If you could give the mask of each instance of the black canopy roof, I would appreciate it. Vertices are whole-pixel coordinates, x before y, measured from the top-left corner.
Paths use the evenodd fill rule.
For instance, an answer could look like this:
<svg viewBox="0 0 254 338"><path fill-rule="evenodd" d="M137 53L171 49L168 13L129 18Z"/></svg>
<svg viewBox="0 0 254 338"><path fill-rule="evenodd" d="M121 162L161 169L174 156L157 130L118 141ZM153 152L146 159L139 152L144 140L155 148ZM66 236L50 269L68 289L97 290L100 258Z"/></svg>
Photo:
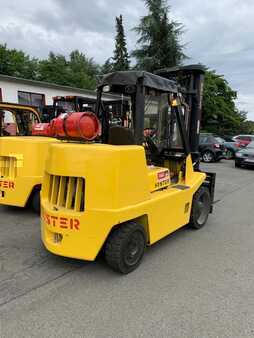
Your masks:
<svg viewBox="0 0 254 338"><path fill-rule="evenodd" d="M99 81L98 87L109 85L136 85L142 81L143 85L147 87L159 90L165 92L177 92L177 86L175 82L171 80L166 79L154 74L143 71L119 71L104 75Z"/></svg>
<svg viewBox="0 0 254 338"><path fill-rule="evenodd" d="M168 68L166 68L155 71L156 74L163 76L166 74L171 74L178 73L181 71L185 72L186 73L190 72L194 73L194 72L203 74L204 72L205 74L206 67L201 64L193 64L191 65L179 66Z"/></svg>

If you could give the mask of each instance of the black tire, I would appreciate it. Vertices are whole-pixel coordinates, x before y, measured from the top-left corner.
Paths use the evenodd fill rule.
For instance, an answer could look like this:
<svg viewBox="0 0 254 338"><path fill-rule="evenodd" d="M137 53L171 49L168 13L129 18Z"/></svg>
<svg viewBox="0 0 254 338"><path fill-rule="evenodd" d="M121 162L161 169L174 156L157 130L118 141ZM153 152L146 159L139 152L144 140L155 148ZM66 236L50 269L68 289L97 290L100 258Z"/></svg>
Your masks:
<svg viewBox="0 0 254 338"><path fill-rule="evenodd" d="M201 186L198 191L194 194L193 198L192 207L189 226L193 228L194 229L199 229L203 227L206 223L211 209L211 198L209 190L205 187Z"/></svg>
<svg viewBox="0 0 254 338"><path fill-rule="evenodd" d="M109 237L106 243L105 250L105 258L108 265L114 270L123 274L127 274L136 269L140 263L143 257L146 245L146 234L143 226L135 222L129 222L123 224L118 228L113 231Z"/></svg>
<svg viewBox="0 0 254 338"><path fill-rule="evenodd" d="M235 161L235 167L237 168L241 168L241 164Z"/></svg>
<svg viewBox="0 0 254 338"><path fill-rule="evenodd" d="M207 150L202 154L202 158L203 162L208 163L214 162L215 158L215 157L212 151L208 150Z"/></svg>
<svg viewBox="0 0 254 338"><path fill-rule="evenodd" d="M40 191L41 190L37 189L33 192L31 203L33 210L38 214L40 214Z"/></svg>

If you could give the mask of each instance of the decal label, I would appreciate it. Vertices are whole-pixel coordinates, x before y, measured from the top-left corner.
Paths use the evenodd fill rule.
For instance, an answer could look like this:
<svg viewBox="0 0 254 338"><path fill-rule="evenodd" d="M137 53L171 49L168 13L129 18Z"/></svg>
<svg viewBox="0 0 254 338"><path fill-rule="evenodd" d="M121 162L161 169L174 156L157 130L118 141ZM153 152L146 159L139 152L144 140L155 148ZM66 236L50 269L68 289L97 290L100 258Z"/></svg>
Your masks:
<svg viewBox="0 0 254 338"><path fill-rule="evenodd" d="M162 181L169 179L169 171L167 170L163 170L165 171L162 171L158 173L157 174L157 178L159 182Z"/></svg>
<svg viewBox="0 0 254 338"><path fill-rule="evenodd" d="M50 226L57 227L63 229L67 229L76 231L80 230L80 222L79 220L75 218L63 217L53 216L46 213L43 213L42 215L43 221L48 225L52 225Z"/></svg>
<svg viewBox="0 0 254 338"><path fill-rule="evenodd" d="M15 189L15 182L12 181L0 180L0 188L9 189Z"/></svg>
<svg viewBox="0 0 254 338"><path fill-rule="evenodd" d="M157 173L157 182L155 183L155 187L156 189L161 188L162 188L169 185L170 184L169 171L170 170L164 170Z"/></svg>
<svg viewBox="0 0 254 338"><path fill-rule="evenodd" d="M163 188L164 186L168 186L170 182L169 179L155 183L155 187L156 189L159 188Z"/></svg>

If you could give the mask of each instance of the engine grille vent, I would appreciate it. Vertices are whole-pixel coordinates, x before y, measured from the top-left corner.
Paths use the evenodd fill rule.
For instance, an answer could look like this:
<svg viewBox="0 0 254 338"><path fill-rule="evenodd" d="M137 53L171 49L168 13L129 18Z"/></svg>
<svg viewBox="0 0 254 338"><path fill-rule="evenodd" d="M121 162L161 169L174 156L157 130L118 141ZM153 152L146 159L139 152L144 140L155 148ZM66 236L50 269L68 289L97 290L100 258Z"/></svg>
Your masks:
<svg viewBox="0 0 254 338"><path fill-rule="evenodd" d="M50 204L57 208L63 208L76 211L77 212L84 211L85 207L85 182L84 178L78 177L59 176L53 175L49 175L49 183L48 196L48 200Z"/></svg>
<svg viewBox="0 0 254 338"><path fill-rule="evenodd" d="M0 156L0 178L5 178L14 179L17 175L17 160L15 157L5 156Z"/></svg>

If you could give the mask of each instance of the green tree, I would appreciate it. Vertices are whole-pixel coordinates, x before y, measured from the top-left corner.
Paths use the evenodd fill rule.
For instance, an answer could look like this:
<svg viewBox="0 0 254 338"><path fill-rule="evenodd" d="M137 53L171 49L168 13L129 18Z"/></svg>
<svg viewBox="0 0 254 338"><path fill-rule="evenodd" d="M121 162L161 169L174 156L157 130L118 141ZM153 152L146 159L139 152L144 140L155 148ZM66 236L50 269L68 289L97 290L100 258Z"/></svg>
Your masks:
<svg viewBox="0 0 254 338"><path fill-rule="evenodd" d="M126 39L124 31L122 14L118 17L116 17L116 31L117 33L115 39L115 47L113 61L113 70L116 71L122 71L129 70L130 61L127 49Z"/></svg>
<svg viewBox="0 0 254 338"><path fill-rule="evenodd" d="M105 62L101 68L101 73L103 74L107 74L113 71L113 65L112 58L108 58Z"/></svg>
<svg viewBox="0 0 254 338"><path fill-rule="evenodd" d="M254 134L254 121L248 120L249 121L245 121L244 123L245 131L244 129L243 133L250 134Z"/></svg>
<svg viewBox="0 0 254 338"><path fill-rule="evenodd" d="M137 59L137 68L149 71L154 71L154 70L166 67L172 67L181 64L183 60L188 57L184 54L184 46L180 43L180 39L183 32L183 25L173 20L169 20L170 9L165 0L144 0L147 8L148 8L148 15L142 17L138 26L133 29L139 36L137 42L138 48L131 53Z"/></svg>
<svg viewBox="0 0 254 338"><path fill-rule="evenodd" d="M254 134L254 121L248 120L247 119L248 112L246 111L240 111L240 114L245 117L246 120L242 123L240 128L239 130L239 134Z"/></svg>
<svg viewBox="0 0 254 338"><path fill-rule="evenodd" d="M40 61L27 55L22 51L14 49L8 49L6 44L0 45L0 73L11 76L21 77L29 79L44 81L64 85L90 89L95 89L96 85L96 75L99 74L100 67L93 60L77 50L73 50L67 58L63 55L50 52L48 58Z"/></svg>
<svg viewBox="0 0 254 338"><path fill-rule="evenodd" d="M225 134L233 134L238 133L241 128L246 120L246 113L238 111L235 105L235 99L237 98L237 94L229 85L225 78L215 73L215 71L206 71L205 77L204 88L203 105L202 128L207 131L217 133L222 135Z"/></svg>
<svg viewBox="0 0 254 338"><path fill-rule="evenodd" d="M68 72L69 70L69 83L71 86L89 89L95 89L96 85L96 76L98 75L99 71L99 66L94 62L92 58L87 58L85 54L80 52L76 50L70 53L69 67Z"/></svg>
<svg viewBox="0 0 254 338"><path fill-rule="evenodd" d="M36 79L37 75L38 67L38 62L36 58L31 58L22 51L14 49L8 49L6 44L2 45L0 43L0 73L6 75L31 79Z"/></svg>
<svg viewBox="0 0 254 338"><path fill-rule="evenodd" d="M65 56L59 54L57 55L52 52L50 52L48 58L45 60L41 60L39 63L39 74L38 79L42 81L50 82L55 83L61 85L69 85L68 68L68 63L65 57Z"/></svg>
<svg viewBox="0 0 254 338"><path fill-rule="evenodd" d="M48 59L40 61L39 66L39 80L55 83L62 85L66 85L76 87L90 89L95 89L96 85L96 76L99 72L99 66L90 58L88 58L82 53L76 50L71 52L69 58L62 55L55 55L54 53L50 52Z"/></svg>

